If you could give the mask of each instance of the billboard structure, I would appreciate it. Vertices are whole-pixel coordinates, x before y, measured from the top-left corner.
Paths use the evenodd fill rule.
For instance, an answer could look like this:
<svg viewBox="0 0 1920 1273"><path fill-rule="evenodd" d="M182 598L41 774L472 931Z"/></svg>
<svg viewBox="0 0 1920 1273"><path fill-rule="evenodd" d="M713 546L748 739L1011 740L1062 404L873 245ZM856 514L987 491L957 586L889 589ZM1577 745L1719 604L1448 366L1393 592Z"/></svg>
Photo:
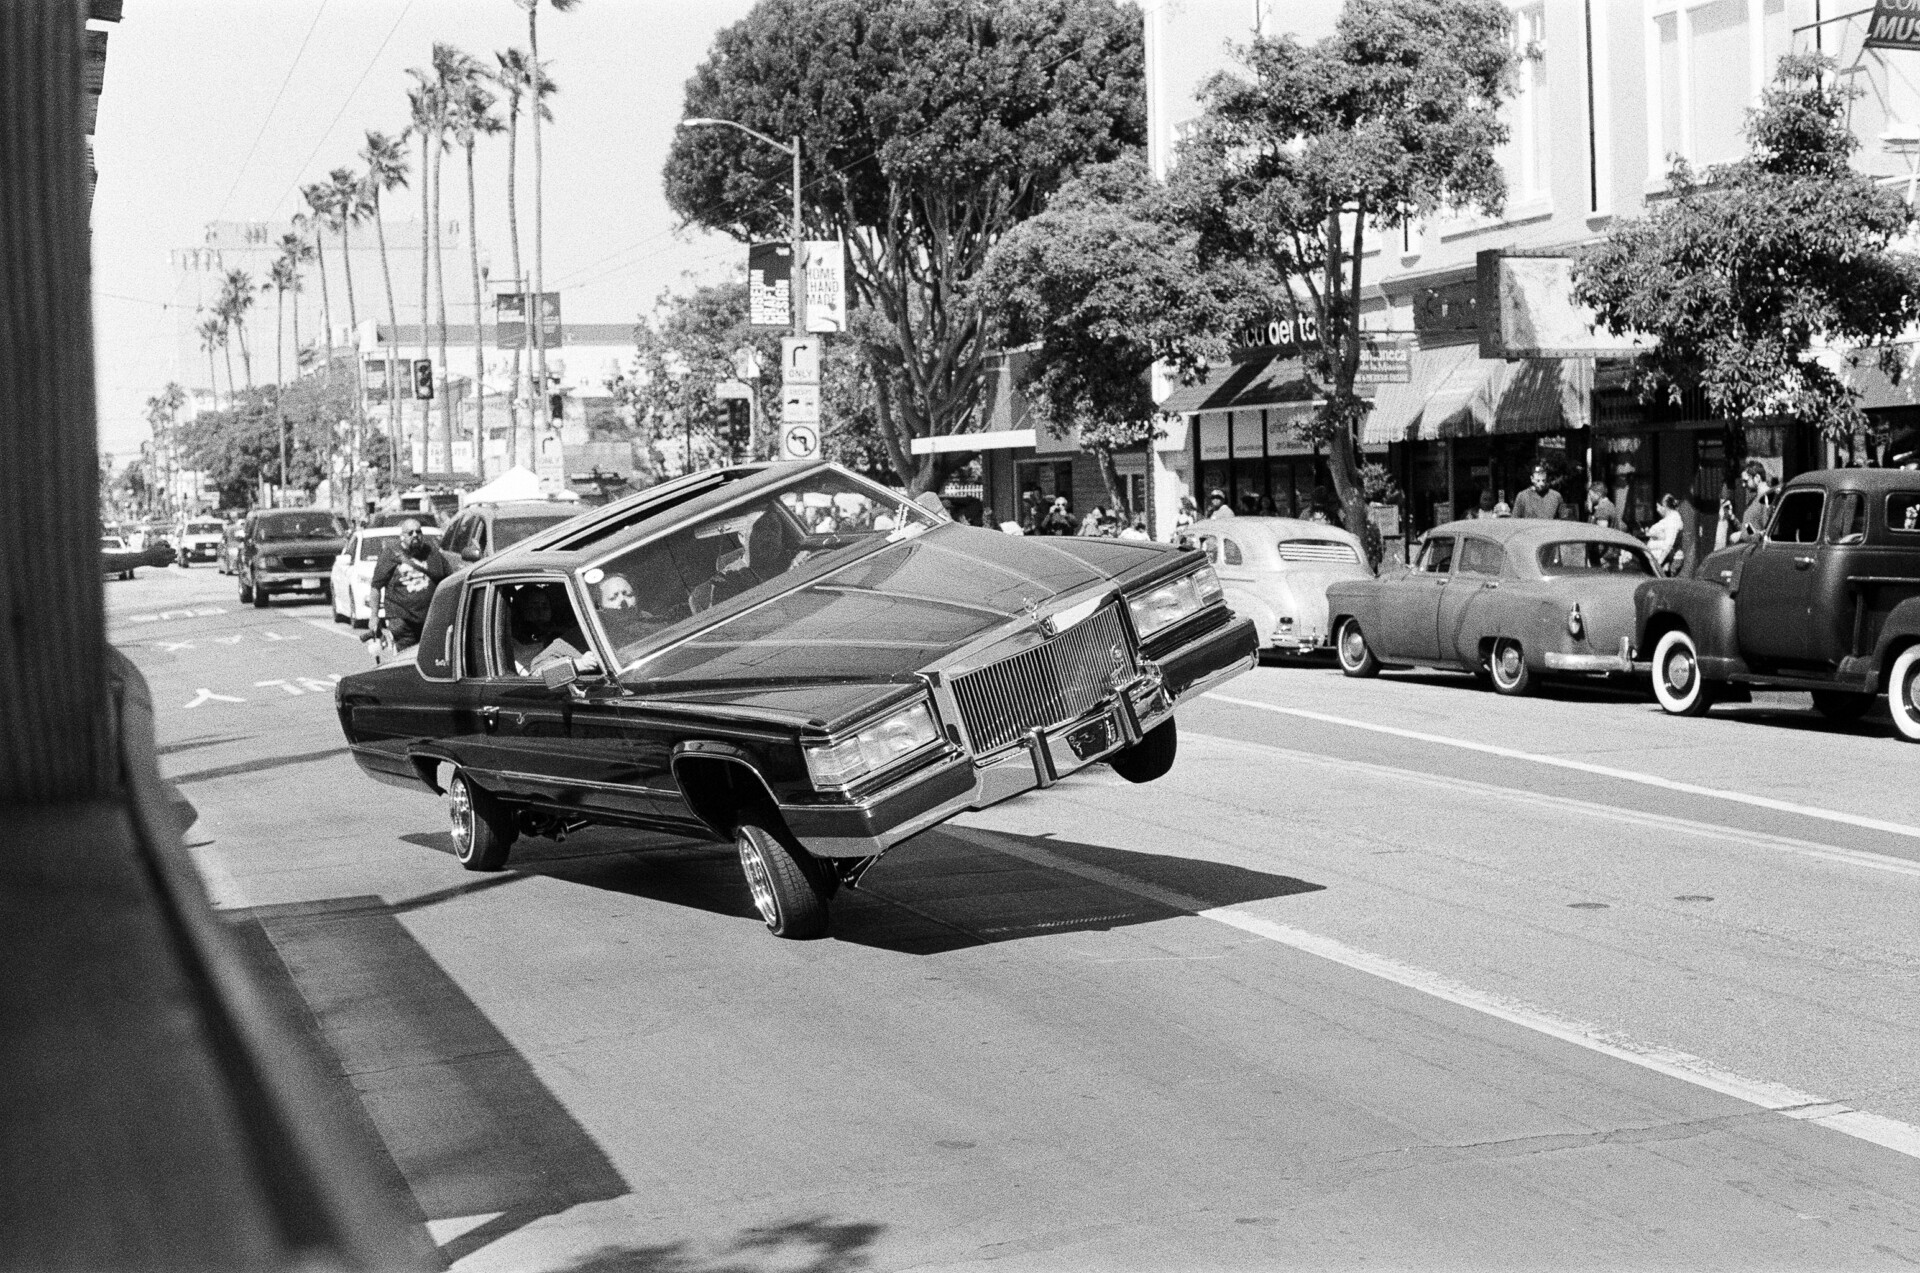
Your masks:
<svg viewBox="0 0 1920 1273"><path fill-rule="evenodd" d="M1612 335L1598 321L1593 311L1574 302L1571 277L1572 257L1564 253L1527 254L1490 250L1477 254L1481 357L1506 359L1539 358L1629 357L1652 346L1651 338Z"/></svg>

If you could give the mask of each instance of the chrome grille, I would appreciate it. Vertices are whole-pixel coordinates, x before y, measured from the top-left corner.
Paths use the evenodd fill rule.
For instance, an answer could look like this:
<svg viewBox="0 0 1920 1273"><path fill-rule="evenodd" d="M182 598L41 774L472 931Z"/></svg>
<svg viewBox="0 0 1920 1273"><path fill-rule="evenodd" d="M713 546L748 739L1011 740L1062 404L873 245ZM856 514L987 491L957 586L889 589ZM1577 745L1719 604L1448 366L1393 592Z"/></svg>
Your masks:
<svg viewBox="0 0 1920 1273"><path fill-rule="evenodd" d="M1053 726L1081 715L1112 694L1116 677L1123 682L1135 676L1139 666L1116 602L1043 644L954 679L951 686L976 753L988 753L1015 742L1033 728Z"/></svg>

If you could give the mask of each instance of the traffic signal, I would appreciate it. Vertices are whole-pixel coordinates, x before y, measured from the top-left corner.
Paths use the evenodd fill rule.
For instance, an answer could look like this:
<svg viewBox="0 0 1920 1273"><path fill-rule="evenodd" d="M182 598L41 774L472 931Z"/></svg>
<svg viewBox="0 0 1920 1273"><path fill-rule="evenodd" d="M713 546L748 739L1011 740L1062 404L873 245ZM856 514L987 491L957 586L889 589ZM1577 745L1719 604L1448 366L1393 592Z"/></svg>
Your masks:
<svg viewBox="0 0 1920 1273"><path fill-rule="evenodd" d="M415 397L419 399L432 399L434 395L433 366L430 360L414 360L412 366Z"/></svg>
<svg viewBox="0 0 1920 1273"><path fill-rule="evenodd" d="M565 395L556 393L548 396L550 419L560 421L564 419L564 411Z"/></svg>
<svg viewBox="0 0 1920 1273"><path fill-rule="evenodd" d="M726 399L727 425L727 442L730 455L737 460L745 446L749 443L751 424L751 407L748 399Z"/></svg>

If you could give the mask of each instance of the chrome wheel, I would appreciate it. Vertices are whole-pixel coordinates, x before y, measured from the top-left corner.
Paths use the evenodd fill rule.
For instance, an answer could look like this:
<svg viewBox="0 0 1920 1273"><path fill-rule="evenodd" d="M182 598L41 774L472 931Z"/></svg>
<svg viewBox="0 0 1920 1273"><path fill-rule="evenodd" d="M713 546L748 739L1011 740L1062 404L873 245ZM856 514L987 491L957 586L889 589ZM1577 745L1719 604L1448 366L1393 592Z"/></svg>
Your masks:
<svg viewBox="0 0 1920 1273"><path fill-rule="evenodd" d="M745 879L756 910L771 933L784 938L809 939L824 936L828 927L828 899L831 889L825 870L789 837L750 822L743 822L736 830L736 843Z"/></svg>
<svg viewBox="0 0 1920 1273"><path fill-rule="evenodd" d="M474 814L470 788L464 777L455 776L448 788L450 830L456 849L457 856L464 862L471 857L474 838Z"/></svg>
<svg viewBox="0 0 1920 1273"><path fill-rule="evenodd" d="M1343 674L1349 677L1360 678L1376 676L1380 669L1378 659L1368 645L1364 633L1356 620L1349 618L1341 622L1336 641L1337 655Z"/></svg>
<svg viewBox="0 0 1920 1273"><path fill-rule="evenodd" d="M1898 733L1907 741L1920 742L1920 644L1908 646L1897 656L1890 670L1888 689L1888 702L1891 717Z"/></svg>
<svg viewBox="0 0 1920 1273"><path fill-rule="evenodd" d="M1532 673L1526 661L1523 647L1515 640L1503 638L1497 641L1490 655L1489 670L1495 691L1504 695L1524 695L1532 688Z"/></svg>
<svg viewBox="0 0 1920 1273"><path fill-rule="evenodd" d="M779 921L779 909L769 869L760 846L753 837L743 835L738 838L738 847L743 870L753 902L763 921L770 928L777 928Z"/></svg>

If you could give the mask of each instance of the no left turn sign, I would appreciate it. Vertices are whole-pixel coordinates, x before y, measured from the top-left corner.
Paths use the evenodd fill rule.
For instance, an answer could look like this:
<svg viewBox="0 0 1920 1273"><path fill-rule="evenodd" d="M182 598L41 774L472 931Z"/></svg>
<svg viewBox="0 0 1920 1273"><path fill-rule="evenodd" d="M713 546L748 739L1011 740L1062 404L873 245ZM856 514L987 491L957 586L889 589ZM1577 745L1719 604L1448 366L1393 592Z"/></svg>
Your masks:
<svg viewBox="0 0 1920 1273"><path fill-rule="evenodd" d="M817 430L812 424L785 424L781 431L781 446L782 458L790 460L803 460L813 458L819 450L819 436Z"/></svg>

